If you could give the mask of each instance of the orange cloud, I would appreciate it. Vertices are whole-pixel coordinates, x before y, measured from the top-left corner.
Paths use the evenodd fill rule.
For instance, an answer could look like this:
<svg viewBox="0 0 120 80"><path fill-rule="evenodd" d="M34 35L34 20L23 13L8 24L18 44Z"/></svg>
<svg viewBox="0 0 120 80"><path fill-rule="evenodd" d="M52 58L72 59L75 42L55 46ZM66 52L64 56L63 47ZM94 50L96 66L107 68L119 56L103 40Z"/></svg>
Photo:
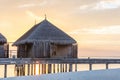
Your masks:
<svg viewBox="0 0 120 80"><path fill-rule="evenodd" d="M99 1L94 3L88 4L87 4L80 6L80 10L88 11L95 10L99 10L112 9L119 8L120 6L120 0L101 0Z"/></svg>
<svg viewBox="0 0 120 80"><path fill-rule="evenodd" d="M70 32L68 33L72 35L83 34L120 34L120 25L114 25L112 26L104 26L106 27L102 26L98 28L87 28L77 29Z"/></svg>
<svg viewBox="0 0 120 80"><path fill-rule="evenodd" d="M36 20L39 20L44 19L42 17L38 16L34 13L30 11L27 10L26 13L27 15Z"/></svg>

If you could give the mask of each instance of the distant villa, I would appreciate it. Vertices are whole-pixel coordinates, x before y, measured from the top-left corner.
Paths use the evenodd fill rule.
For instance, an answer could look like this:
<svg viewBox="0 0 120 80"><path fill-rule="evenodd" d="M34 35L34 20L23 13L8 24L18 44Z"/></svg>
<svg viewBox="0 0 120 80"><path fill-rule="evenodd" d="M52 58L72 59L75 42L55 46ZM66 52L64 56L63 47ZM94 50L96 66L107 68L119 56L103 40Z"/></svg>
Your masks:
<svg viewBox="0 0 120 80"><path fill-rule="evenodd" d="M4 44L7 43L7 39L0 33L0 58L4 58L8 56L9 55L5 54L5 48Z"/></svg>
<svg viewBox="0 0 120 80"><path fill-rule="evenodd" d="M16 42L12 45L17 46L18 50L17 57L20 58L20 57L25 58L77 58L77 43L74 39L58 28L47 20L46 19L41 22L35 25L27 32L16 41Z"/></svg>

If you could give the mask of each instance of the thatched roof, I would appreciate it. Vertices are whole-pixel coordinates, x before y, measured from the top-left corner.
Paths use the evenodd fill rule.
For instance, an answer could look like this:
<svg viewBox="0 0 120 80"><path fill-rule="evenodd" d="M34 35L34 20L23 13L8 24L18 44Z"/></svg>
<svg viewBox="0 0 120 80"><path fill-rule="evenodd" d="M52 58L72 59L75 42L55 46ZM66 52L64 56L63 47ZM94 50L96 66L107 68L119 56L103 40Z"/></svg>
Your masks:
<svg viewBox="0 0 120 80"><path fill-rule="evenodd" d="M0 32L0 43L6 43L7 41L7 40Z"/></svg>
<svg viewBox="0 0 120 80"><path fill-rule="evenodd" d="M46 19L44 20L43 21L39 23L34 26L27 32L14 43L13 45L18 45L28 43L39 42L43 41L47 41L52 43L63 44L67 44L76 43L76 41L64 32L51 23L47 20Z"/></svg>

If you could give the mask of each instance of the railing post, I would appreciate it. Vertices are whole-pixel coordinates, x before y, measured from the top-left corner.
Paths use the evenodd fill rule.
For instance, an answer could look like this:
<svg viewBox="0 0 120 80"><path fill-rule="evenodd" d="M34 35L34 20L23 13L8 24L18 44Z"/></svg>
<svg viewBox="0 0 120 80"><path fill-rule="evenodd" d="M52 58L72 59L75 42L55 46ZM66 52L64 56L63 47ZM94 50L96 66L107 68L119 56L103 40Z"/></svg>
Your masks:
<svg viewBox="0 0 120 80"><path fill-rule="evenodd" d="M8 77L7 76L7 64L5 64L4 67L4 78Z"/></svg>

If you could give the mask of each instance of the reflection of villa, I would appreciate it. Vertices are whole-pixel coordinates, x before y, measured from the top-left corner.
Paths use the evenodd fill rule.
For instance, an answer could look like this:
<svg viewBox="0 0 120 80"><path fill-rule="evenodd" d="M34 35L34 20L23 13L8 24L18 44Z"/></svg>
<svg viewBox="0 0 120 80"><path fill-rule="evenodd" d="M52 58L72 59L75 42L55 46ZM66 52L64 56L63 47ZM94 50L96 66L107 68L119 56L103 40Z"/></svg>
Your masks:
<svg viewBox="0 0 120 80"><path fill-rule="evenodd" d="M5 54L5 46L4 45L7 41L7 40L0 32L0 58L4 58L8 56Z"/></svg>
<svg viewBox="0 0 120 80"><path fill-rule="evenodd" d="M20 58L20 57L25 58L77 58L77 44L75 40L61 30L56 27L56 26L52 24L47 20L46 19L41 22L32 27L32 28L16 41L13 45L14 45L18 47L18 53L17 57Z"/></svg>

